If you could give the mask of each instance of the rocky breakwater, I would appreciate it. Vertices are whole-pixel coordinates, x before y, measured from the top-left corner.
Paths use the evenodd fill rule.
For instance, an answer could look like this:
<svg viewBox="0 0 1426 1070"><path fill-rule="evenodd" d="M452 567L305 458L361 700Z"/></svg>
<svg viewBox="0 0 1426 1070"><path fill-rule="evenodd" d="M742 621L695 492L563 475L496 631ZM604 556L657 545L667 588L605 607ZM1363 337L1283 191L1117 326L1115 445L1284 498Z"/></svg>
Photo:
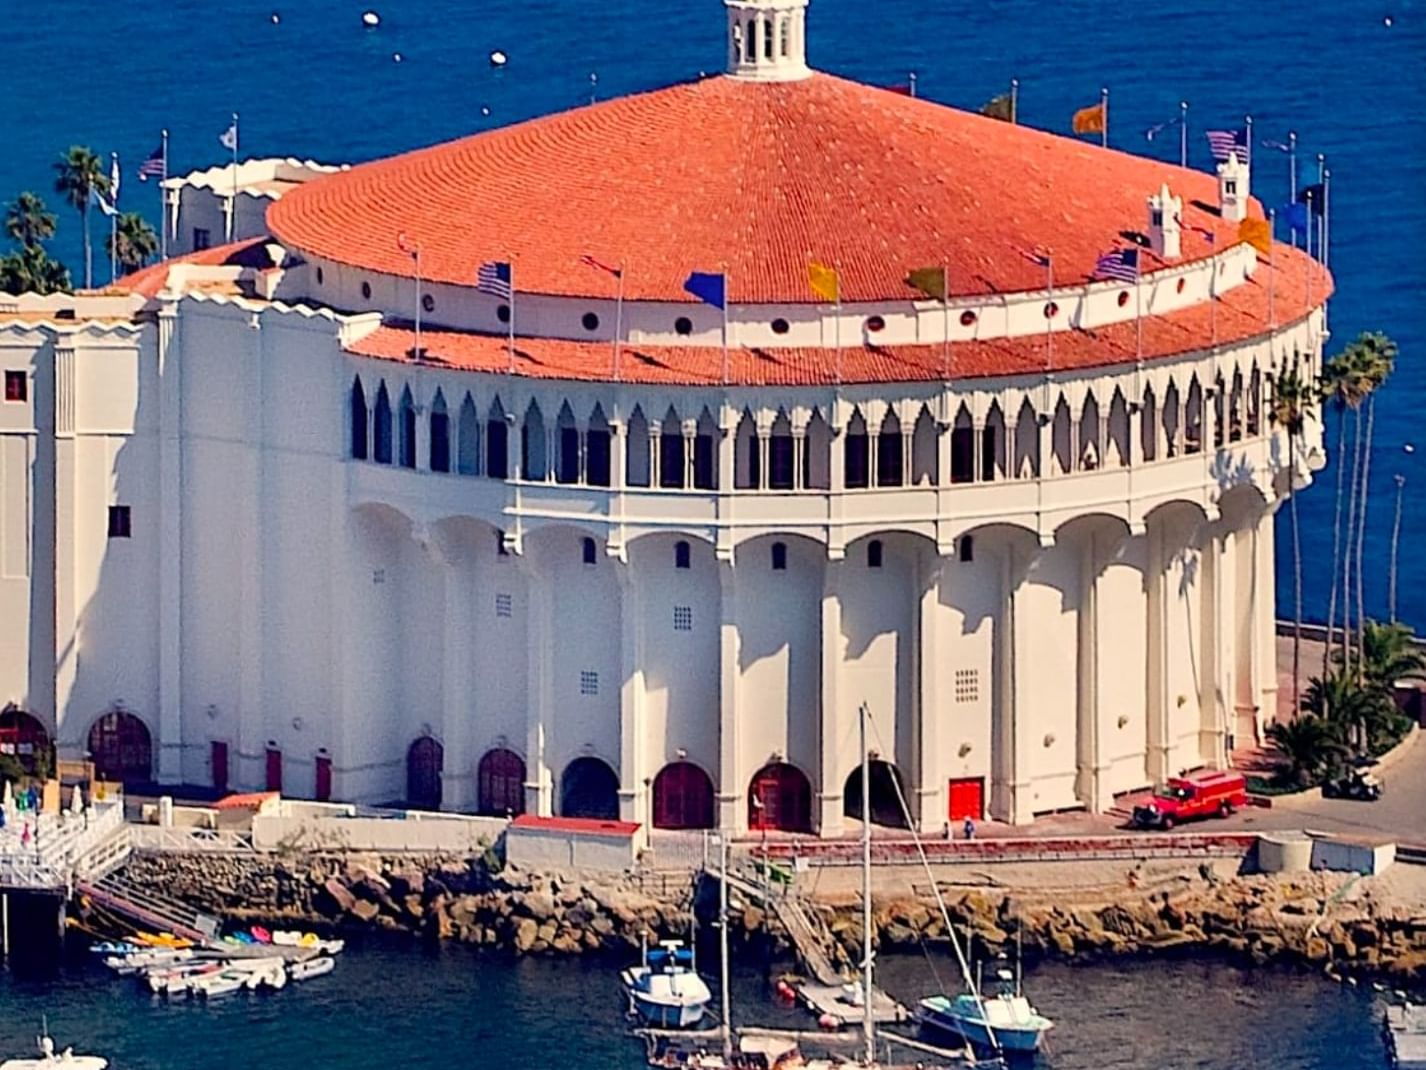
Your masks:
<svg viewBox="0 0 1426 1070"><path fill-rule="evenodd" d="M946 891L948 912L959 933L971 935L979 953L998 950L1019 938L1028 954L1070 957L1144 953L1176 948L1212 949L1259 962L1294 959L1336 974L1381 976L1405 983L1426 983L1426 901L1353 875L1315 873L1289 877L1252 875L1226 879L1206 873L1161 881L1155 886L1024 892L985 888ZM877 939L883 947L911 950L947 940L944 924L928 888L927 895L875 900ZM820 903L827 931L850 962L861 954L861 908L851 903Z"/></svg>
<svg viewBox="0 0 1426 1070"><path fill-rule="evenodd" d="M572 954L638 948L642 941L686 936L691 923L691 889L687 881L659 882L657 887L623 875L542 875L507 866L497 870L484 859L444 857L316 855L297 857L166 855L135 855L124 874L131 882L234 923L263 923L282 927L305 926L341 931L372 929L451 940L521 954Z"/></svg>

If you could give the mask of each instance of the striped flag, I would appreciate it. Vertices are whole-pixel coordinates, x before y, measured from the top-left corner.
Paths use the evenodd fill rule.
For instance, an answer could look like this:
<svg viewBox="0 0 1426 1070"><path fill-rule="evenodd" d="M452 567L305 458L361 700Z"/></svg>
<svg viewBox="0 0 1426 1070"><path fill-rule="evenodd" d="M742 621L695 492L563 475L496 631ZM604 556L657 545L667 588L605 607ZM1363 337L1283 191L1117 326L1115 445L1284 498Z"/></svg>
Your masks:
<svg viewBox="0 0 1426 1070"><path fill-rule="evenodd" d="M586 254L580 257L580 263L586 266L605 273L616 279L622 278L623 272L622 268L610 265L590 255Z"/></svg>
<svg viewBox="0 0 1426 1070"><path fill-rule="evenodd" d="M1225 161L1235 154L1239 155L1246 160L1249 143L1247 131L1243 128L1232 130L1210 130L1205 132L1214 160Z"/></svg>
<svg viewBox="0 0 1426 1070"><path fill-rule="evenodd" d="M480 264L477 275L477 289L506 302L511 301L513 296L512 281L512 265L508 262L491 261Z"/></svg>
<svg viewBox="0 0 1426 1070"><path fill-rule="evenodd" d="M1136 248L1121 248L1104 253L1098 259L1091 278L1102 281L1113 280L1129 282L1137 282L1139 277L1139 259L1140 251Z"/></svg>
<svg viewBox="0 0 1426 1070"><path fill-rule="evenodd" d="M151 177L164 178L166 169L162 143L138 166L137 177L142 181L146 181Z"/></svg>
<svg viewBox="0 0 1426 1070"><path fill-rule="evenodd" d="M1021 248L1016 248L1016 251L1025 259L1039 266L1048 268L1051 264L1051 259L1050 255L1039 250L1029 250Z"/></svg>

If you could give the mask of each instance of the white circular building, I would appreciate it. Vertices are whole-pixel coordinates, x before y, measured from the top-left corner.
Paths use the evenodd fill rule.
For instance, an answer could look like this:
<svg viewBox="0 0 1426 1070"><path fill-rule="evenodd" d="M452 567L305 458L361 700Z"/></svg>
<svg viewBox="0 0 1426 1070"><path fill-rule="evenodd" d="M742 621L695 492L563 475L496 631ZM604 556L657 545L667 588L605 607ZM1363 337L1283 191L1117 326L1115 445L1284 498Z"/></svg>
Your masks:
<svg viewBox="0 0 1426 1070"><path fill-rule="evenodd" d="M1231 744L1254 739L1275 700L1273 516L1291 481L1320 463L1320 426L1308 423L1294 458L1270 411L1277 376L1318 372L1331 277L1302 251L1263 240L1244 160L1205 175L814 72L804 56L806 0L727 0L726 74L567 112L350 169L261 160L168 183L176 257L100 296L0 299L0 366L26 374L24 399L0 405L0 612L31 624L0 641L0 700L13 724L134 777L483 811L623 817L665 828L758 828L836 835L858 798L857 708L871 711L874 820L898 822L898 786L921 827L986 816L1018 823L1050 810L1109 808L1115 795L1189 768L1223 764Z"/></svg>

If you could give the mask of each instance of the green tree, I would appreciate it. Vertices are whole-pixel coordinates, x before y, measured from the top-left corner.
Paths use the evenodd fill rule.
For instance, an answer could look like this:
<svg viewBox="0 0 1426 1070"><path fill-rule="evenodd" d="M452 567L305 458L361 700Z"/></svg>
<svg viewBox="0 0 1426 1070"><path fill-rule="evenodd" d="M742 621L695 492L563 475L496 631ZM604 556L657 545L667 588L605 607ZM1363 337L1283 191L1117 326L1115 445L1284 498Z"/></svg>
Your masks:
<svg viewBox="0 0 1426 1070"><path fill-rule="evenodd" d="M158 251L158 240L156 232L139 213L125 212L117 217L114 233L105 240L105 251L116 259L122 274L127 274L144 266Z"/></svg>
<svg viewBox="0 0 1426 1070"><path fill-rule="evenodd" d="M30 292L43 295L58 292L69 292L72 288L69 271L63 264L51 258L41 245L18 250L0 258L0 292L19 294Z"/></svg>
<svg viewBox="0 0 1426 1070"><path fill-rule="evenodd" d="M73 145L55 164L55 190L64 196L67 203L79 213L83 230L83 242L85 259L84 272L85 288L92 287L92 248L90 230L90 207L95 191L106 196L109 191L109 181L99 157L91 148Z"/></svg>
<svg viewBox="0 0 1426 1070"><path fill-rule="evenodd" d="M1367 621L1362 632L1361 658L1362 676L1367 684L1381 689L1389 693L1399 681L1406 678L1426 676L1426 655L1416 643L1413 631L1409 626L1399 623L1385 624L1375 621Z"/></svg>
<svg viewBox="0 0 1426 1070"><path fill-rule="evenodd" d="M1267 727L1267 736L1272 746L1288 763L1288 775L1295 784L1306 787L1341 763L1346 750L1335 726L1318 716L1308 713L1288 722L1275 722Z"/></svg>
<svg viewBox="0 0 1426 1070"><path fill-rule="evenodd" d="M1324 404L1330 404L1338 414L1338 431L1336 455L1336 485L1334 505L1333 546L1331 581L1326 637L1323 654L1322 673L1326 674L1332 661L1338 600L1340 593L1349 604L1344 609L1343 641L1346 642L1347 622L1350 617L1350 590L1344 590L1347 581L1343 574L1343 506L1345 476L1347 472L1346 436L1349 414L1355 418L1367 393L1366 383L1360 372L1360 362L1353 359L1352 351L1348 349L1329 359L1324 366L1321 381L1321 397ZM1356 486L1354 473L1352 487Z"/></svg>
<svg viewBox="0 0 1426 1070"><path fill-rule="evenodd" d="M1301 706L1300 673L1303 585L1300 534L1296 492L1298 442L1318 394L1318 390L1300 378L1295 367L1287 367L1281 372L1274 385L1271 414L1275 422L1285 430L1288 436L1287 493L1292 522L1295 602L1293 646L1293 710L1297 711Z"/></svg>
<svg viewBox="0 0 1426 1070"><path fill-rule="evenodd" d="M53 237L56 231L56 217L48 211L42 199L32 192L23 192L6 208L5 229L9 237L18 242L25 249L37 248L45 241Z"/></svg>
<svg viewBox="0 0 1426 1070"><path fill-rule="evenodd" d="M1363 333L1352 345L1357 350L1361 373L1367 385L1365 446L1362 456L1355 550L1358 624L1358 671L1361 678L1367 620L1364 598L1364 549L1370 491L1370 468L1372 444L1374 433L1376 395L1393 371L1398 351L1398 345L1384 333Z"/></svg>

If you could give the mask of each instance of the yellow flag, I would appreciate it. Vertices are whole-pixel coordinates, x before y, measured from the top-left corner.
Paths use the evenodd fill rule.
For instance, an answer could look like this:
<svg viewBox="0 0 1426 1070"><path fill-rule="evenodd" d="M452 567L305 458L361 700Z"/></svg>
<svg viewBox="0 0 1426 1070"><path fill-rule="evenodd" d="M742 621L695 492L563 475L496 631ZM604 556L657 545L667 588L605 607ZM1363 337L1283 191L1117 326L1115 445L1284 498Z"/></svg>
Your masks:
<svg viewBox="0 0 1426 1070"><path fill-rule="evenodd" d="M944 302L949 299L947 271L943 266L915 268L908 275L906 281L908 285L920 291L928 297Z"/></svg>
<svg viewBox="0 0 1426 1070"><path fill-rule="evenodd" d="M1105 128L1105 118L1103 102L1092 106L1080 109L1075 112L1072 119L1072 131L1077 134L1102 133Z"/></svg>
<svg viewBox="0 0 1426 1070"><path fill-rule="evenodd" d="M1248 218L1241 221L1238 232L1238 239L1249 244L1260 253L1267 255L1271 253L1272 233L1271 225L1266 219Z"/></svg>
<svg viewBox="0 0 1426 1070"><path fill-rule="evenodd" d="M814 261L809 264L808 277L810 287L815 294L829 303L836 304L840 303L840 280L837 271L831 267Z"/></svg>

